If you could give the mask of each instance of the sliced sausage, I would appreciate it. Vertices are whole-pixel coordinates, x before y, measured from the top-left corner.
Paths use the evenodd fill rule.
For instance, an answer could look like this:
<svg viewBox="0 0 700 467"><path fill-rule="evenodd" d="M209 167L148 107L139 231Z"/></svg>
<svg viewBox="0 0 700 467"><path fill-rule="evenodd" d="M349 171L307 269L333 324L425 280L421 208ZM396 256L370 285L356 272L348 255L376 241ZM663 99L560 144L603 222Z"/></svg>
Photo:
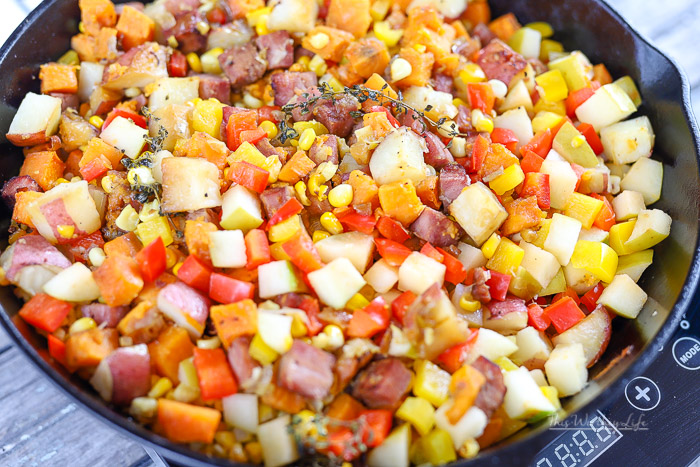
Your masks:
<svg viewBox="0 0 700 467"><path fill-rule="evenodd" d="M13 209L16 201L16 193L26 191L32 191L39 192L43 191L37 182L28 175L12 177L3 184L2 191L2 199L10 209Z"/></svg>
<svg viewBox="0 0 700 467"><path fill-rule="evenodd" d="M509 85L514 77L524 70L528 63L524 57L516 52L506 44L499 39L495 39L482 49L477 60L477 64L481 67L488 79L497 79Z"/></svg>
<svg viewBox="0 0 700 467"><path fill-rule="evenodd" d="M199 97L203 99L215 98L221 102L228 105L230 101L231 85L228 79L223 77L205 74L197 75L199 79Z"/></svg>
<svg viewBox="0 0 700 467"><path fill-rule="evenodd" d="M493 301L488 304L488 307L490 312L491 318L499 318L511 312L527 312L527 308L525 304L525 300L517 298L510 297L503 301Z"/></svg>
<svg viewBox="0 0 700 467"><path fill-rule="evenodd" d="M417 237L432 244L433 246L444 247L457 244L461 235L460 227L441 212L426 206L417 219L409 226L409 230L413 232Z"/></svg>
<svg viewBox="0 0 700 467"><path fill-rule="evenodd" d="M472 287L472 297L482 303L487 303L491 301L490 289L487 282L491 277L489 272L483 268L474 268L474 283Z"/></svg>
<svg viewBox="0 0 700 467"><path fill-rule="evenodd" d="M412 379L412 373L396 358L389 358L372 362L357 378L353 390L353 395L371 409L396 409L403 398L409 391Z"/></svg>
<svg viewBox="0 0 700 467"><path fill-rule="evenodd" d="M460 164L452 163L445 166L439 173L439 185L440 193L439 197L446 208L461 194L462 190L470 184L470 179L465 170Z"/></svg>
<svg viewBox="0 0 700 467"><path fill-rule="evenodd" d="M264 56L268 63L267 68L271 70L273 69L286 68L290 67L294 62L294 43L291 37L287 31L278 31L259 36L255 40L257 46Z"/></svg>
<svg viewBox="0 0 700 467"><path fill-rule="evenodd" d="M306 89L317 86L318 79L315 73L311 72L295 72L285 71L280 73L276 73L271 76L271 86L274 92L274 104L278 106L283 106L289 102L294 96L303 93Z"/></svg>
<svg viewBox="0 0 700 467"><path fill-rule="evenodd" d="M252 42L230 48L221 54L218 58L222 69L230 81L232 88L240 88L246 85L251 84L262 78L267 68L267 63L258 50Z"/></svg>
<svg viewBox="0 0 700 467"><path fill-rule="evenodd" d="M204 20L197 10L191 10L176 15L176 22L174 26L163 31L163 37L168 38L172 36L178 41L178 49L185 54L202 50L206 46L207 38L198 31L197 24Z"/></svg>
<svg viewBox="0 0 700 467"><path fill-rule="evenodd" d="M278 379L278 384L284 388L311 399L322 399L328 395L334 380L333 369L335 362L335 357L331 354L298 339L293 342L291 349L281 357L279 366Z"/></svg>
<svg viewBox="0 0 700 467"><path fill-rule="evenodd" d="M434 85L434 89L441 92L452 93L454 80L451 76L440 73L436 73L433 78Z"/></svg>
<svg viewBox="0 0 700 467"><path fill-rule="evenodd" d="M342 137L347 137L354 125L354 119L350 112L356 111L361 107L358 101L354 96L344 95L337 99L325 99L318 102L313 109L313 114L317 120L321 123L328 129L329 133Z"/></svg>
<svg viewBox="0 0 700 467"><path fill-rule="evenodd" d="M454 162L453 156L443 143L438 136L431 132L426 132L424 136L425 138L428 151L424 156L425 162L430 165L439 170L448 164Z"/></svg>
<svg viewBox="0 0 700 467"><path fill-rule="evenodd" d="M471 366L481 372L485 376L486 380L475 400L474 405L479 408L486 414L487 418L491 417L493 413L503 402L506 390L503 380L502 373L500 367L481 355Z"/></svg>

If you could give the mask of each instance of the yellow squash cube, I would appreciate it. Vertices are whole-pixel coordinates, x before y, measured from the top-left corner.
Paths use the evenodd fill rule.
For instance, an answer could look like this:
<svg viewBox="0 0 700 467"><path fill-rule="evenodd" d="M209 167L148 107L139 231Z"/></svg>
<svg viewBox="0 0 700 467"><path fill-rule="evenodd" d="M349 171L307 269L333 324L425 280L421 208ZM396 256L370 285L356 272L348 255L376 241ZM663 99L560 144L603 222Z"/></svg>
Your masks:
<svg viewBox="0 0 700 467"><path fill-rule="evenodd" d="M566 116L566 109L565 102L561 100L552 102L541 97L534 106L533 111L537 114L544 111L551 112L562 116Z"/></svg>
<svg viewBox="0 0 700 467"><path fill-rule="evenodd" d="M604 205L603 201L597 199L574 191L570 196L563 213L565 215L580 221L584 229L590 229Z"/></svg>
<svg viewBox="0 0 700 467"><path fill-rule="evenodd" d="M449 386L451 378L450 374L433 363L426 360L419 360L415 362L414 367L416 374L413 387L413 394L428 401L437 407L443 404L449 398Z"/></svg>
<svg viewBox="0 0 700 467"><path fill-rule="evenodd" d="M299 215L295 215L269 228L268 235L270 242L274 243L287 241L298 231L302 228L301 219Z"/></svg>
<svg viewBox="0 0 700 467"><path fill-rule="evenodd" d="M192 126L194 131L198 131L206 133L215 138L220 139L220 129L223 118L223 104L217 100L213 99L201 100L196 103L192 117Z"/></svg>
<svg viewBox="0 0 700 467"><path fill-rule="evenodd" d="M440 429L436 429L421 439L421 448L422 454L429 463L436 466L450 463L456 459L456 455L451 437L447 431Z"/></svg>
<svg viewBox="0 0 700 467"><path fill-rule="evenodd" d="M258 333L252 339L249 349L249 355L254 359L264 365L272 364L277 358L279 354L265 343Z"/></svg>
<svg viewBox="0 0 700 467"><path fill-rule="evenodd" d="M514 275L521 263L525 253L523 249L507 238L502 238L492 258L487 262L486 267L489 269L499 272L503 274Z"/></svg>
<svg viewBox="0 0 700 467"><path fill-rule="evenodd" d="M489 182L489 186L494 192L500 196L508 191L513 189L525 180L525 176L520 165L516 163L505 169L502 174Z"/></svg>
<svg viewBox="0 0 700 467"><path fill-rule="evenodd" d="M592 274L599 280L608 283L612 281L615 275L618 264L618 255L611 247L603 243L590 241L581 240L577 242L571 258L571 263L573 267L586 270Z"/></svg>
<svg viewBox="0 0 700 467"><path fill-rule="evenodd" d="M148 245L159 236L163 239L165 247L173 243L172 231L168 219L164 216L159 216L146 222L139 223L136 228L136 232L143 245Z"/></svg>
<svg viewBox="0 0 700 467"><path fill-rule="evenodd" d="M567 98L568 94L568 88L562 72L560 70L554 69L539 75L534 79L539 87L543 91L545 99L551 102L561 101Z"/></svg>
<svg viewBox="0 0 700 467"><path fill-rule="evenodd" d="M425 399L418 397L407 397L396 412L396 417L405 421L411 424L421 436L427 435L434 425L435 421L434 414L435 410L432 404Z"/></svg>
<svg viewBox="0 0 700 467"><path fill-rule="evenodd" d="M625 244L629 238L633 230L636 223L636 219L625 222L616 224L612 226L609 232L609 244L615 251L620 256L629 254L633 252Z"/></svg>
<svg viewBox="0 0 700 467"><path fill-rule="evenodd" d="M254 146L245 140L228 158L227 161L230 165L235 162L242 161L247 162L261 168L266 164L266 157Z"/></svg>

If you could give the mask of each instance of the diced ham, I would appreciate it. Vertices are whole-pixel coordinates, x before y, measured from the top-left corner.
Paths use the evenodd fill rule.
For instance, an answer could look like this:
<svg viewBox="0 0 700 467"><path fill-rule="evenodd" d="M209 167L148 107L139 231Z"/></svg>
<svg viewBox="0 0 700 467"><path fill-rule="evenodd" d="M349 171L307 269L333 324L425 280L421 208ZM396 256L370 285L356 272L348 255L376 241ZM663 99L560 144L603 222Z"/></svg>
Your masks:
<svg viewBox="0 0 700 467"><path fill-rule="evenodd" d="M217 57L224 73L228 77L233 88L240 88L246 85L251 84L262 78L267 68L267 62L260 54L258 50L252 42L230 48Z"/></svg>
<svg viewBox="0 0 700 467"><path fill-rule="evenodd" d="M308 157L318 165L324 162L329 162L334 164L338 164L338 138L332 134L327 135L322 135L318 136L309 150Z"/></svg>
<svg viewBox="0 0 700 467"><path fill-rule="evenodd" d="M274 215L285 203L295 196L293 188L288 185L267 189L260 194L260 199L268 219Z"/></svg>
<svg viewBox="0 0 700 467"><path fill-rule="evenodd" d="M174 26L164 31L163 32L163 37L168 38L172 36L178 41L178 49L185 54L202 50L206 46L207 38L197 30L197 24L204 20L197 10L193 10L176 15L176 22Z"/></svg>
<svg viewBox="0 0 700 467"><path fill-rule="evenodd" d="M375 361L357 377L353 390L353 395L371 409L395 409L409 391L412 380L412 373L396 358L388 358L381 360Z"/></svg>
<svg viewBox="0 0 700 467"><path fill-rule="evenodd" d="M259 363L250 356L249 351L250 344L252 339L248 336L241 336L234 340L228 350L228 360L231 367L238 382L241 386L245 386L253 376L253 373L256 368L260 367Z"/></svg>
<svg viewBox="0 0 700 467"><path fill-rule="evenodd" d="M511 312L527 312L527 308L525 304L525 300L519 298L509 297L502 301L492 301L487 305L490 312L491 318L499 318Z"/></svg>
<svg viewBox="0 0 700 467"><path fill-rule="evenodd" d="M268 69L289 68L294 62L294 42L287 31L278 31L259 36L255 40L257 46L263 54L268 63Z"/></svg>
<svg viewBox="0 0 700 467"><path fill-rule="evenodd" d="M327 99L321 100L313 107L313 114L317 120L325 126L329 132L343 138L348 136L354 125L354 119L350 112L356 111L360 108L360 104L354 96L344 95L337 99Z"/></svg>
<svg viewBox="0 0 700 467"><path fill-rule="evenodd" d="M517 53L501 40L495 39L482 49L477 60L477 64L481 67L488 79L497 79L509 85L514 77L524 70L528 63L523 56Z"/></svg>
<svg viewBox="0 0 700 467"><path fill-rule="evenodd" d="M417 219L410 225L409 230L413 232L417 237L432 244L433 246L444 247L458 243L461 236L460 227L441 212L426 206Z"/></svg>
<svg viewBox="0 0 700 467"><path fill-rule="evenodd" d="M105 360L109 366L111 372L113 385L112 402L117 405L127 405L136 397L145 396L148 392L151 385L150 358L147 345L143 344L139 344L131 347L121 347L110 354Z"/></svg>
<svg viewBox="0 0 700 467"><path fill-rule="evenodd" d="M439 174L439 185L440 193L439 197L446 208L459 196L464 188L470 184L470 179L465 170L460 164L452 163L443 167Z"/></svg>
<svg viewBox="0 0 700 467"><path fill-rule="evenodd" d="M276 73L271 76L271 85L274 92L274 104L278 106L283 106L289 102L294 96L300 94L309 88L317 86L318 80L316 74L312 72L295 72L285 71L280 73Z"/></svg>
<svg viewBox="0 0 700 467"><path fill-rule="evenodd" d="M436 73L433 78L434 82L434 89L441 92L452 93L453 89L453 79L451 76L440 73Z"/></svg>
<svg viewBox="0 0 700 467"><path fill-rule="evenodd" d="M453 156L443 143L438 136L431 132L426 132L424 136L425 138L428 151L424 156L425 162L438 170L442 169L446 165L454 162Z"/></svg>
<svg viewBox="0 0 700 467"><path fill-rule="evenodd" d="M474 268L474 281L471 294L472 294L473 298L477 300L482 303L487 303L491 301L490 288L486 283L491 277L489 272L483 268Z"/></svg>
<svg viewBox="0 0 700 467"><path fill-rule="evenodd" d="M488 44L497 37L488 27L488 26L482 23L478 23L473 29L471 33L473 37L480 39L481 46L484 46Z"/></svg>
<svg viewBox="0 0 700 467"><path fill-rule="evenodd" d="M279 366L278 383L282 387L308 398L317 400L322 399L328 395L334 380L333 369L336 360L333 355L298 339L293 342L291 349L281 357Z"/></svg>
<svg viewBox="0 0 700 467"><path fill-rule="evenodd" d="M503 402L506 390L503 380L502 373L500 367L483 356L481 356L470 365L483 374L486 380L475 400L474 405L479 408L485 413L487 418L490 418L494 412Z"/></svg>
<svg viewBox="0 0 700 467"><path fill-rule="evenodd" d="M199 79L199 97L203 99L215 98L225 104L230 104L230 99L231 87L228 79L223 77L205 74L197 75Z"/></svg>
<svg viewBox="0 0 700 467"><path fill-rule="evenodd" d="M333 208L327 198L327 197L320 201L317 196L310 196L309 199L311 205L307 207L309 214L313 216L319 216L326 212L331 211Z"/></svg>
<svg viewBox="0 0 700 467"><path fill-rule="evenodd" d="M6 278L10 281L14 280L17 273L26 266L35 265L43 265L56 272L71 266L71 262L56 248L40 235L27 235L20 238L3 253L1 262L4 269Z"/></svg>
<svg viewBox="0 0 700 467"><path fill-rule="evenodd" d="M196 338L201 337L209 312L210 301L192 288L181 282L175 282L161 289L157 298L157 305L159 310L178 325L188 330L191 335Z"/></svg>
<svg viewBox="0 0 700 467"><path fill-rule="evenodd" d="M12 177L3 184L2 191L2 199L10 209L13 209L16 201L15 197L17 192L32 191L39 192L43 191L37 182L28 175Z"/></svg>
<svg viewBox="0 0 700 467"><path fill-rule="evenodd" d="M167 10L172 14L177 15L183 12L191 11L197 9L201 4L201 0L165 0L164 5Z"/></svg>
<svg viewBox="0 0 700 467"><path fill-rule="evenodd" d="M112 307L108 305L100 303L90 303L92 304L83 305L79 308L83 316L93 318L98 325L104 324L107 327L115 327L126 314L128 310L127 306Z"/></svg>
<svg viewBox="0 0 700 467"><path fill-rule="evenodd" d="M475 130L474 129L471 123L471 111L467 106L461 105L458 108L458 113L454 120L460 132L464 133Z"/></svg>
<svg viewBox="0 0 700 467"><path fill-rule="evenodd" d="M412 110L408 109L402 113L397 117L402 126L405 126L410 128L419 135L423 135L426 131L427 128L425 123L418 113Z"/></svg>
<svg viewBox="0 0 700 467"><path fill-rule="evenodd" d="M273 146L268 138L264 138L257 142L254 146L266 157L273 155L281 155L279 150Z"/></svg>

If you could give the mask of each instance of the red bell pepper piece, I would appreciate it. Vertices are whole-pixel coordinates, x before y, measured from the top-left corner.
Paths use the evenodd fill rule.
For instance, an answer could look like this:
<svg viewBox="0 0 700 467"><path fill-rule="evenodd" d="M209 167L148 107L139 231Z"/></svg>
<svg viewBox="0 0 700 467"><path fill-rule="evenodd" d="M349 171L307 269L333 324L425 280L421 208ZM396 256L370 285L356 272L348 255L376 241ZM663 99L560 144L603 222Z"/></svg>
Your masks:
<svg viewBox="0 0 700 467"><path fill-rule="evenodd" d="M582 178L582 177L585 172L585 168L575 163L570 163L572 169L576 175L577 177L577 181L575 187L575 191L578 191Z"/></svg>
<svg viewBox="0 0 700 467"><path fill-rule="evenodd" d="M493 143L499 143L504 145L508 149L515 154L517 145L519 141L513 131L508 129L502 128L494 128L491 134L491 139Z"/></svg>
<svg viewBox="0 0 700 467"><path fill-rule="evenodd" d="M493 109L495 102L495 95L490 85L486 83L469 83L467 86L469 103L472 109L478 109L487 114L490 114Z"/></svg>
<svg viewBox="0 0 700 467"><path fill-rule="evenodd" d="M244 239L246 247L247 262L245 267L249 270L252 270L263 264L269 263L271 260L271 255L267 235L262 229L252 229L245 235Z"/></svg>
<svg viewBox="0 0 700 467"><path fill-rule="evenodd" d="M409 248L397 242L387 239L379 238L375 238L375 243L380 256L386 260L390 265L399 267L403 262L412 252Z"/></svg>
<svg viewBox="0 0 700 467"><path fill-rule="evenodd" d="M388 435L392 428L393 411L377 409L375 410L363 410L358 418L365 420L365 429L362 438L363 442L369 447L375 447L380 445Z"/></svg>
<svg viewBox="0 0 700 467"><path fill-rule="evenodd" d="M449 348L439 355L437 358L438 363L448 372L453 373L462 367L463 363L469 354L472 347L478 336L478 329L472 329L470 335L464 343L461 343Z"/></svg>
<svg viewBox="0 0 700 467"><path fill-rule="evenodd" d="M291 198L281 207L275 213L269 220L266 227L269 231L269 228L299 213L303 210L303 206L295 197Z"/></svg>
<svg viewBox="0 0 700 467"><path fill-rule="evenodd" d="M541 306L536 303L528 305L528 325L533 327L538 330L543 332L548 328L551 322L550 318L546 314Z"/></svg>
<svg viewBox="0 0 700 467"><path fill-rule="evenodd" d="M545 309L545 314L551 321L558 333L562 333L576 324L583 319L585 315L576 303L569 295L560 299Z"/></svg>
<svg viewBox="0 0 700 467"><path fill-rule="evenodd" d="M381 331L388 328L390 320L389 311L387 305L382 297L377 297L368 305L362 309L355 310L347 328L346 332L349 337L354 337L369 338Z"/></svg>
<svg viewBox="0 0 700 467"><path fill-rule="evenodd" d="M251 110L247 111L238 111L230 115L228 122L226 124L226 140L228 149L234 151L240 146L241 142L240 135L242 131L249 130L255 130L258 126L257 120L258 112Z"/></svg>
<svg viewBox="0 0 700 467"><path fill-rule="evenodd" d="M565 101L566 110L567 114L570 118L574 118L576 109L586 101L593 95L595 91L590 87L586 87L569 93L569 94Z"/></svg>
<svg viewBox="0 0 700 467"><path fill-rule="evenodd" d="M461 261L448 252L438 246L437 251L443 255L443 263L446 267L445 280L446 281L456 285L463 282L467 277L467 272Z"/></svg>
<svg viewBox="0 0 700 467"><path fill-rule="evenodd" d="M90 234L71 240L66 246L73 255L76 260L85 263L88 261L89 250L96 247L103 248L105 243L101 232L99 230Z"/></svg>
<svg viewBox="0 0 700 467"><path fill-rule="evenodd" d="M64 320L72 310L72 305L64 301L56 299L44 293L39 293L33 297L20 309L19 314L27 323L47 332L52 333L58 329Z"/></svg>
<svg viewBox="0 0 700 467"><path fill-rule="evenodd" d="M589 311L593 311L597 306L597 301L600 296L605 288L603 284L600 282L593 287L581 297L581 302Z"/></svg>
<svg viewBox="0 0 700 467"><path fill-rule="evenodd" d="M534 152L530 150L523 151L523 147L520 152L524 155L521 161L521 168L524 173L539 172L544 159Z"/></svg>
<svg viewBox="0 0 700 467"><path fill-rule="evenodd" d="M323 450L331 453L336 457L348 462L353 460L359 456L361 452L356 445L357 444L354 435L350 429L345 427L335 427L329 430L326 440L329 446Z"/></svg>
<svg viewBox="0 0 700 467"><path fill-rule="evenodd" d="M370 112L380 112L385 113L390 124L396 128L398 128L400 125L398 121L390 112L386 107L377 105L378 106L373 106L370 108Z"/></svg>
<svg viewBox="0 0 700 467"><path fill-rule="evenodd" d="M101 156L95 158L91 160L81 168L79 170L80 174L85 180L89 182L103 175L112 168L110 165L108 160L105 157Z"/></svg>
<svg viewBox="0 0 700 467"><path fill-rule="evenodd" d="M133 123L142 128L147 129L148 127L146 118L133 112L128 111L123 109L118 109L114 108L108 115L104 122L102 129L103 132L115 118L119 116L132 121Z"/></svg>
<svg viewBox="0 0 700 467"><path fill-rule="evenodd" d="M322 268L324 264L320 256L311 239L304 229L300 229L293 237L282 244L282 248L290 258L291 262L306 274Z"/></svg>
<svg viewBox="0 0 700 467"><path fill-rule="evenodd" d="M171 77L186 77L187 73L187 66L188 68L186 57L184 54L176 50L171 55L168 65L168 72Z"/></svg>
<svg viewBox="0 0 700 467"><path fill-rule="evenodd" d="M158 278L161 274L165 272L167 268L167 255L165 246L161 237L159 236L148 245L142 249L137 253L136 258L142 277L145 282L151 282Z"/></svg>
<svg viewBox="0 0 700 467"><path fill-rule="evenodd" d="M420 253L438 262L442 263L444 259L444 255L434 247L428 242L426 242L421 249Z"/></svg>
<svg viewBox="0 0 700 467"><path fill-rule="evenodd" d="M208 293L210 284L210 278L212 271L202 263L194 256L190 255L185 260L177 271L177 277L188 285L203 292Z"/></svg>
<svg viewBox="0 0 700 467"><path fill-rule="evenodd" d="M486 285L488 285L490 294L492 299L499 301L505 301L511 279L510 275L500 273L496 271L489 270L490 274L490 279L486 281Z"/></svg>
<svg viewBox="0 0 700 467"><path fill-rule="evenodd" d="M588 123L579 123L577 127L579 131L586 139L589 145L596 155L602 154L604 150L602 143L597 133L592 125Z"/></svg>
<svg viewBox="0 0 700 467"><path fill-rule="evenodd" d="M474 142L472 153L470 169L468 172L473 173L478 173L488 152L490 147L488 141L483 136L479 135Z"/></svg>
<svg viewBox="0 0 700 467"><path fill-rule="evenodd" d="M235 183L246 187L258 193L262 193L266 188L269 178L269 172L259 167L244 161L236 161L231 165L228 178Z"/></svg>
<svg viewBox="0 0 700 467"><path fill-rule="evenodd" d="M380 234L386 238L399 243L402 243L410 239L410 235L402 225L390 217L386 216L382 216L376 223L376 227Z"/></svg>
<svg viewBox="0 0 700 467"><path fill-rule="evenodd" d="M253 145L257 144L258 142L267 137L267 133L262 129L258 127L258 128L250 130L245 130L241 131L239 136L241 143L248 142Z"/></svg>
<svg viewBox="0 0 700 467"><path fill-rule="evenodd" d="M414 302L417 297L413 292L409 291L405 291L394 300L391 305L391 309L393 318L397 320L402 326L404 323L404 317L407 310L410 305Z"/></svg>
<svg viewBox="0 0 700 467"><path fill-rule="evenodd" d="M220 303L225 304L234 303L246 299L252 299L254 296L255 285L249 282L243 281L218 273L212 273L210 277L209 292L209 297Z"/></svg>
<svg viewBox="0 0 700 467"><path fill-rule="evenodd" d="M65 367L67 367L66 356L66 346L64 342L55 336L49 333L48 338L48 347L49 353L53 359L60 363Z"/></svg>
<svg viewBox="0 0 700 467"><path fill-rule="evenodd" d="M527 143L520 148L520 154L525 155L527 151L532 151L541 158L545 158L551 149L554 137L553 132L549 128L538 133Z"/></svg>
<svg viewBox="0 0 700 467"><path fill-rule="evenodd" d="M228 17L225 11L222 7L218 6L206 13L206 17L209 23L226 24Z"/></svg>
<svg viewBox="0 0 700 467"><path fill-rule="evenodd" d="M354 211L350 211L349 213L338 217L338 219L346 231L358 231L369 235L373 232L377 221L375 217L371 215L369 216L363 215Z"/></svg>
<svg viewBox="0 0 700 467"><path fill-rule="evenodd" d="M264 121L270 121L276 124L280 121L275 117L275 112L281 111L281 106L262 106L257 110L259 123L262 123Z"/></svg>
<svg viewBox="0 0 700 467"><path fill-rule="evenodd" d="M550 191L549 174L545 174L537 172L526 172L525 179L520 194L523 198L531 196L536 196L538 205L541 209L546 210L550 209Z"/></svg>
<svg viewBox="0 0 700 467"><path fill-rule="evenodd" d="M616 216L613 207L607 197L593 192L590 196L600 200L604 203L603 207L594 221L594 226L606 231L609 231L611 227L616 224Z"/></svg>
<svg viewBox="0 0 700 467"><path fill-rule="evenodd" d="M193 351L194 355L193 363L197 372L202 400L206 401L219 399L236 393L238 388L236 380L232 370L228 362L226 354L222 348L209 349L194 347Z"/></svg>
<svg viewBox="0 0 700 467"><path fill-rule="evenodd" d="M571 287L567 287L565 291L557 294L552 298L551 303L557 302L560 299L568 296L569 297L578 305L580 304L580 300L578 295L577 294Z"/></svg>

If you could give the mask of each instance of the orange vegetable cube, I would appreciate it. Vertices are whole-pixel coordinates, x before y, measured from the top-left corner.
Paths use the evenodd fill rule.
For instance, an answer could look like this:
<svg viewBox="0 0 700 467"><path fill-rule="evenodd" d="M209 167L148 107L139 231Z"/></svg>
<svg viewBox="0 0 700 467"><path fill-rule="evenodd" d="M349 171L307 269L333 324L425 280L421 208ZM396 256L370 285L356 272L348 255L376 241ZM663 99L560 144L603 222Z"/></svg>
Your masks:
<svg viewBox="0 0 700 467"><path fill-rule="evenodd" d="M141 250L142 246L141 242L133 232L129 232L108 242L106 242L103 248L107 256L111 256L122 255L133 258Z"/></svg>
<svg viewBox="0 0 700 467"><path fill-rule="evenodd" d="M419 182L416 188L417 194L420 199L425 205L437 210L440 210L441 202L439 199L439 195L438 176L429 176Z"/></svg>
<svg viewBox="0 0 700 467"><path fill-rule="evenodd" d="M76 34L71 39L71 48L77 52L81 61L85 61L96 62L97 60L95 53L95 38L86 34Z"/></svg>
<svg viewBox="0 0 700 467"><path fill-rule="evenodd" d="M282 168L279 173L278 180L292 184L296 183L306 176L316 165L306 154L303 150L298 150L286 164Z"/></svg>
<svg viewBox="0 0 700 467"><path fill-rule="evenodd" d="M215 224L200 220L187 220L185 223L185 241L190 254L195 256L204 262L208 265L212 264L209 249L209 232L214 232L218 230Z"/></svg>
<svg viewBox="0 0 700 467"><path fill-rule="evenodd" d="M380 74L375 73L368 78L364 85L366 88L381 92L384 95L394 99L398 98L398 94L395 91L384 79ZM372 106L386 103L371 99L368 99L362 103L363 109L367 110Z"/></svg>
<svg viewBox="0 0 700 467"><path fill-rule="evenodd" d="M489 22L491 18L490 8L487 0L477 0L469 2L466 11L462 14L461 18L469 22L472 26L476 26L478 24L485 24Z"/></svg>
<svg viewBox="0 0 700 467"><path fill-rule="evenodd" d="M48 94L53 92L75 94L78 90L78 80L75 66L56 63L50 63L45 65L41 65L40 70L39 77L41 81L41 93Z"/></svg>
<svg viewBox="0 0 700 467"><path fill-rule="evenodd" d="M301 395L274 384L270 385L273 389L268 389L266 393L262 396L261 401L265 404L277 410L280 410L292 414L300 412L306 405L305 399Z"/></svg>
<svg viewBox="0 0 700 467"><path fill-rule="evenodd" d="M451 52L451 45L456 36L456 31L452 26L443 22L441 16L434 7L430 6L412 8L409 13L407 22L401 42L402 47L413 47L420 44L426 47L427 51L432 53L437 60Z"/></svg>
<svg viewBox="0 0 700 467"><path fill-rule="evenodd" d="M513 201L504 203L504 207L508 213L508 217L501 227L501 232L503 236L509 236L520 231L525 228L530 228L538 226L542 219L542 212L538 205L536 196L531 196L526 198L519 198Z"/></svg>
<svg viewBox="0 0 700 467"><path fill-rule="evenodd" d="M353 198L352 205L358 205L377 201L378 188L373 178L358 169L351 172L347 183L353 187Z"/></svg>
<svg viewBox="0 0 700 467"><path fill-rule="evenodd" d="M82 159L83 153L81 150L77 149L70 152L65 162L64 175L70 176L79 174L80 168L79 164L81 159Z"/></svg>
<svg viewBox="0 0 700 467"><path fill-rule="evenodd" d="M210 317L225 348L228 348L235 339L242 336L253 335L257 332L257 307L254 301L249 299L245 299L232 304L212 306L210 312Z"/></svg>
<svg viewBox="0 0 700 467"><path fill-rule="evenodd" d="M397 220L406 226L413 222L421 213L425 207L417 195L415 187L410 180L405 180L383 185L378 189L379 200L383 211L389 216Z"/></svg>
<svg viewBox="0 0 700 467"><path fill-rule="evenodd" d="M450 386L450 391L453 395L454 399L453 405L447 410L446 415L451 424L456 424L473 404L481 388L485 382L485 378L483 374L469 365L464 365L452 375Z"/></svg>
<svg viewBox="0 0 700 467"><path fill-rule="evenodd" d="M106 357L119 347L117 330L112 328L93 328L69 336L66 342L66 361L69 367L94 366L98 365L102 359Z"/></svg>
<svg viewBox="0 0 700 467"><path fill-rule="evenodd" d="M165 322L162 315L157 308L156 309L150 301L142 301L118 322L117 329L121 335L131 337L135 344L145 343L153 341L165 326Z"/></svg>
<svg viewBox="0 0 700 467"><path fill-rule="evenodd" d="M42 151L28 154L20 170L20 175L28 175L37 182L44 191L47 191L53 187L55 181L63 175L65 165L57 155L55 151Z"/></svg>
<svg viewBox="0 0 700 467"><path fill-rule="evenodd" d="M105 27L100 30L95 39L94 46L94 54L97 61L104 60L114 61L117 57L117 47L118 31L114 28Z"/></svg>
<svg viewBox="0 0 700 467"><path fill-rule="evenodd" d="M189 157L198 157L203 158L216 165L219 170L223 170L226 165L226 159L229 153L225 143L214 138L207 133L199 132L195 132L188 142L186 156Z"/></svg>
<svg viewBox="0 0 700 467"><path fill-rule="evenodd" d="M116 11L113 3L109 0L80 0L79 5L81 12L81 19L85 28L86 33L93 36L97 34L102 27L112 27L116 24L117 18Z"/></svg>
<svg viewBox="0 0 700 467"><path fill-rule="evenodd" d="M358 400L346 393L341 393L329 404L326 415L330 418L341 420L353 420L357 418L365 408Z"/></svg>
<svg viewBox="0 0 700 467"><path fill-rule="evenodd" d="M179 363L183 360L193 356L194 345L190 339L188 331L181 327L173 326L164 331L158 336L157 340L149 344L149 352L156 370L158 374L167 377L175 384L179 383L178 371Z"/></svg>
<svg viewBox="0 0 700 467"><path fill-rule="evenodd" d="M514 14L511 12L497 18L489 23L488 27L498 38L505 42L507 42L510 38L521 26Z"/></svg>
<svg viewBox="0 0 700 467"><path fill-rule="evenodd" d="M107 256L102 265L93 272L94 278L100 290L101 295L105 302L110 306L117 306L128 305L139 293L143 287L144 283L141 277L138 265L134 259L120 254Z"/></svg>
<svg viewBox="0 0 700 467"><path fill-rule="evenodd" d="M601 63L593 66L593 71L594 75L593 80L598 81L601 86L612 83L613 81L612 77L605 65Z"/></svg>
<svg viewBox="0 0 700 467"><path fill-rule="evenodd" d="M122 170L123 166L121 163L122 158L125 157L123 153L103 140L97 137L90 139L79 163L79 168L82 168L95 158L102 156L109 160L111 167L117 170Z"/></svg>
<svg viewBox="0 0 700 467"><path fill-rule="evenodd" d="M434 55L429 52L421 53L411 47L404 47L399 51L399 56L410 63L412 70L412 74L394 83L397 87L406 88L412 86L426 86L430 81L434 61Z"/></svg>
<svg viewBox="0 0 700 467"><path fill-rule="evenodd" d="M174 442L185 443L199 442L204 443L212 443L222 416L221 411L211 408L193 405L166 399L158 399L158 422L167 438Z"/></svg>
<svg viewBox="0 0 700 467"><path fill-rule="evenodd" d="M491 144L479 170L479 174L482 178L493 173L501 168L505 169L519 162L518 158L502 144L497 143L495 144Z"/></svg>
<svg viewBox="0 0 700 467"><path fill-rule="evenodd" d="M123 10L116 25L116 29L124 49L127 50L152 40L154 35L155 24L151 18L133 7L126 5Z"/></svg>
<svg viewBox="0 0 700 467"><path fill-rule="evenodd" d="M337 28L351 33L357 38L364 36L368 29L372 21L370 13L370 0L331 0L326 19L326 24L331 27Z"/></svg>
<svg viewBox="0 0 700 467"><path fill-rule="evenodd" d="M350 70L364 78L368 78L374 74L378 74L383 73L389 62L390 58L389 52L385 44L381 41L375 38L367 38L351 43L347 48L344 55L348 59Z"/></svg>
<svg viewBox="0 0 700 467"><path fill-rule="evenodd" d="M340 62L346 49L350 43L354 41L355 37L349 32L336 28L325 26L317 26L308 33L302 40L302 46L307 49L320 56L325 60L330 60L336 62ZM328 38L328 42L322 47L314 47L313 43L321 44L325 42L325 38L320 39L314 37L320 34L325 34Z"/></svg>
<svg viewBox="0 0 700 467"><path fill-rule="evenodd" d="M12 220L20 224L24 224L32 228L36 228L33 223L27 210L27 206L33 201L40 197L42 194L38 192L28 191L23 192L17 192L15 196L15 204L12 216Z"/></svg>

